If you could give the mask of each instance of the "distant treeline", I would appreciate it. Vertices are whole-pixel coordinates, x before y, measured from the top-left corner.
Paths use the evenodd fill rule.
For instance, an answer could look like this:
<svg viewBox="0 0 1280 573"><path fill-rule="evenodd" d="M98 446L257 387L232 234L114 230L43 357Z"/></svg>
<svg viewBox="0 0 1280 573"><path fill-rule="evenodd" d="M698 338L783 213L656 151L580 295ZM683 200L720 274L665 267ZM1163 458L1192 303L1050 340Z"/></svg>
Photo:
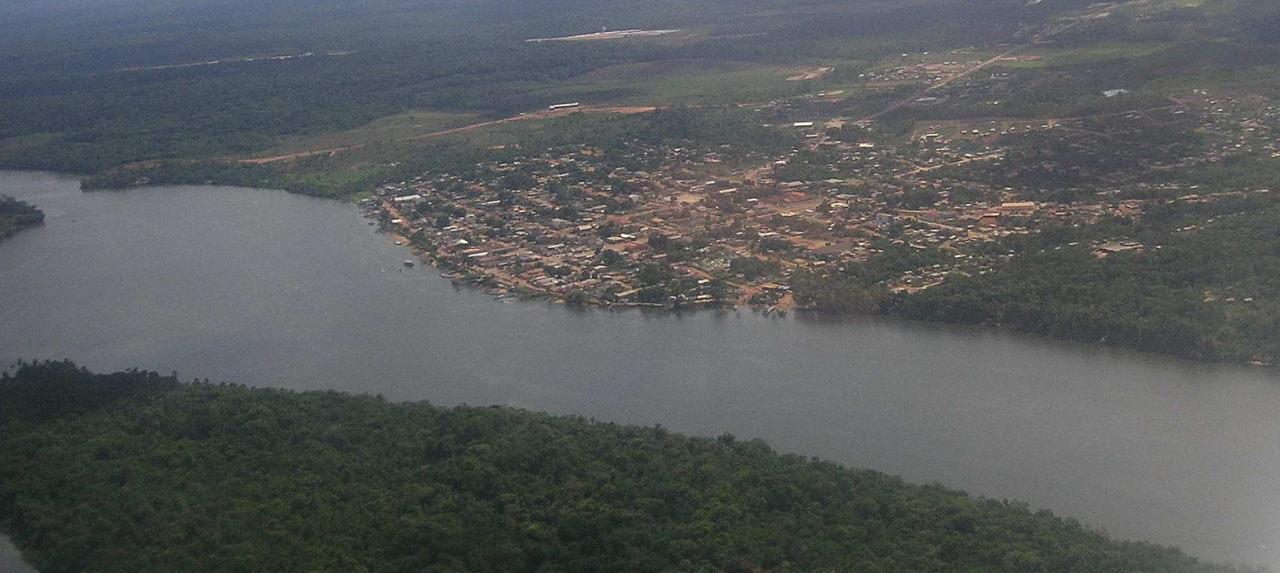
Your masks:
<svg viewBox="0 0 1280 573"><path fill-rule="evenodd" d="M297 393L224 384L180 383L176 377L135 371L98 375L66 362L23 364L0 380L0 518L27 559L42 571L818 571L1002 571L1022 573L1099 571L1228 572L1231 568L1201 563L1172 548L1110 539L1075 522L1016 502L976 499L939 486L915 486L879 473L774 452L759 440L684 437L659 428L640 428L496 407L441 408L424 403L400 404L330 392Z"/></svg>

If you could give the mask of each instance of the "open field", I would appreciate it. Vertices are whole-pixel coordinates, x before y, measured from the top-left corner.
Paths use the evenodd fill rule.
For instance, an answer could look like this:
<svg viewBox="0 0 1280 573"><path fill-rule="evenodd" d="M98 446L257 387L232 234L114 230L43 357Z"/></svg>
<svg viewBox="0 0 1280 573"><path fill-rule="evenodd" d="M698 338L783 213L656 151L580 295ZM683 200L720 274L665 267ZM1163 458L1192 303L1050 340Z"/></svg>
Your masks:
<svg viewBox="0 0 1280 573"><path fill-rule="evenodd" d="M604 104L628 106L671 105L713 105L766 100L803 94L806 90L803 84L785 80L794 75L794 67L762 66L744 70L696 75L679 75L668 77L625 79L575 83L537 90L531 93L547 100L589 102L599 105Z"/></svg>
<svg viewBox="0 0 1280 573"><path fill-rule="evenodd" d="M50 133L37 133L0 140L0 152L7 152L16 151L49 143L57 139L58 134Z"/></svg>
<svg viewBox="0 0 1280 573"><path fill-rule="evenodd" d="M685 58L683 59L660 60L628 64L621 64L603 67L584 74L575 79L594 82L599 81L640 80L737 72L759 68L759 64L745 62L699 58Z"/></svg>
<svg viewBox="0 0 1280 573"><path fill-rule="evenodd" d="M417 138L403 142L410 145L460 145L465 148L491 148L517 145L530 138L549 137L586 137L590 125L605 120L611 115L628 115L651 112L657 108L649 106L587 107L565 111L532 113L447 131L428 138Z"/></svg>
<svg viewBox="0 0 1280 573"><path fill-rule="evenodd" d="M655 107L641 106L625 107L587 107L557 110L545 110L533 113L524 113L506 118L467 124L428 132L410 132L401 137L391 137L359 141L346 145L273 154L260 154L240 159L240 163L267 164L319 157L332 157L340 155L356 155L352 152L372 152L372 156L384 161L391 161L394 155L388 156L388 152L403 151L408 148L406 144L430 140L453 142L463 141L470 145L485 147L515 143L513 138L500 136L490 141L494 134L512 133L525 134L542 132L544 127L523 128L503 128L516 124L541 124L548 120L584 114L633 114L653 111ZM361 163L359 159L345 161L348 166ZM383 119L391 120L402 116Z"/></svg>
<svg viewBox="0 0 1280 573"><path fill-rule="evenodd" d="M833 70L831 67L821 67L817 68L807 68L800 70L796 74L786 78L787 81L804 81L820 79Z"/></svg>
<svg viewBox="0 0 1280 573"><path fill-rule="evenodd" d="M1005 61L1000 62L1001 66L1013 68L1042 68L1058 66L1070 66L1139 58L1152 55L1169 48L1174 44L1162 42L1127 42L1125 43L1104 43L1078 48L1066 48L1038 46L1027 50L1020 55L1041 58L1033 60Z"/></svg>
<svg viewBox="0 0 1280 573"><path fill-rule="evenodd" d="M894 55L881 59L873 69L878 70L890 69L907 66L926 65L937 65L973 61L984 61L1006 51L1008 47L974 48L970 47L947 50L938 50L918 52L911 52Z"/></svg>
<svg viewBox="0 0 1280 573"><path fill-rule="evenodd" d="M354 129L293 139L257 155L264 157L306 152L316 150L364 145L377 142L386 142L405 139L476 123L478 116L472 113L431 111L427 110L417 110L410 112L381 118Z"/></svg>
<svg viewBox="0 0 1280 573"><path fill-rule="evenodd" d="M1244 70L1230 70L1212 71L1194 75L1160 78L1147 84L1147 89L1180 96L1205 89L1236 92L1242 94L1258 94L1280 99L1280 66L1260 66Z"/></svg>
<svg viewBox="0 0 1280 573"><path fill-rule="evenodd" d="M567 36L547 38L536 38L524 40L529 43L595 41L612 40L637 37L656 37L675 33L681 31L677 29L651 30L628 29L627 30L607 31Z"/></svg>

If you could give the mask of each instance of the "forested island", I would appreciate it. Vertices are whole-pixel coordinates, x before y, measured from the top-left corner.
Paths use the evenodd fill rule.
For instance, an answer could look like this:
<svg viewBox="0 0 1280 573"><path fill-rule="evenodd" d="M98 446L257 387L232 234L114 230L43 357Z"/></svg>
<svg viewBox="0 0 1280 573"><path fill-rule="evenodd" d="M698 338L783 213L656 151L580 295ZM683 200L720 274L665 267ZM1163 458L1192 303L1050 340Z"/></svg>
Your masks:
<svg viewBox="0 0 1280 573"><path fill-rule="evenodd" d="M24 202L8 196L0 196L0 241L13 235L22 229L40 225L44 223L44 213L37 208Z"/></svg>
<svg viewBox="0 0 1280 573"><path fill-rule="evenodd" d="M1016 502L979 499L936 485L913 485L880 473L775 452L759 440L684 437L659 427L636 427L494 407L443 407L326 392L303 393L197 382L137 370L97 375L68 362L23 363L0 379L0 520L29 561L46 573L87 570L126 571L268 570L275 571L1077 571L1225 572L1237 569L1198 562L1174 548L1115 540L1076 522Z"/></svg>

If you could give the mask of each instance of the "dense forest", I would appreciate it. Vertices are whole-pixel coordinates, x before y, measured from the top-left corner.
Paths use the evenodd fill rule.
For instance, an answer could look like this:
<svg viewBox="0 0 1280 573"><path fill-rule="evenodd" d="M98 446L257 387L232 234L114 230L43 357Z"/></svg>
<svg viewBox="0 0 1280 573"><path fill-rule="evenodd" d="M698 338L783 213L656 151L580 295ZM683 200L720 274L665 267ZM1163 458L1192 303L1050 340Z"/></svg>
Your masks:
<svg viewBox="0 0 1280 573"><path fill-rule="evenodd" d="M1199 562L1172 548L1110 539L1075 522L1016 502L978 499L935 485L909 485L894 477L773 451L761 441L683 437L660 428L633 427L496 407L442 408L425 403L399 404L330 392L297 393L206 382L182 383L175 377L135 371L98 375L66 362L25 363L0 378L0 519L28 559L46 573L69 571L798 571L1097 571L1204 572L1233 570Z"/></svg>
<svg viewBox="0 0 1280 573"><path fill-rule="evenodd" d="M7 238L22 229L43 224L44 220L44 213L37 208L24 202L8 196L0 196L0 240Z"/></svg>

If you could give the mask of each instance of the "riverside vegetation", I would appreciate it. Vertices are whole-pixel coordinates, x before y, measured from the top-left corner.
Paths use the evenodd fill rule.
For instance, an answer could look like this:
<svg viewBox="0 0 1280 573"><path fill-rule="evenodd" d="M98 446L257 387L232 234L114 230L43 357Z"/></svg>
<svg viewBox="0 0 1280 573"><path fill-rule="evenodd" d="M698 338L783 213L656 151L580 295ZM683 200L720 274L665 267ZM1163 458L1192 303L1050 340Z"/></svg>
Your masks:
<svg viewBox="0 0 1280 573"><path fill-rule="evenodd" d="M1199 562L1172 548L1110 539L1073 521L1014 502L975 498L935 485L910 485L888 475L775 452L759 440L685 437L662 429L619 425L497 407L439 407L424 403L399 404L333 392L299 393L204 382L182 383L176 377L136 371L97 375L67 362L24 363L0 379L0 519L28 560L45 573L88 570L353 571L954 571L1064 572L1091 571L1230 572L1238 569Z"/></svg>
<svg viewBox="0 0 1280 573"><path fill-rule="evenodd" d="M44 213L35 207L12 197L0 196L0 241L23 229L44 224Z"/></svg>

